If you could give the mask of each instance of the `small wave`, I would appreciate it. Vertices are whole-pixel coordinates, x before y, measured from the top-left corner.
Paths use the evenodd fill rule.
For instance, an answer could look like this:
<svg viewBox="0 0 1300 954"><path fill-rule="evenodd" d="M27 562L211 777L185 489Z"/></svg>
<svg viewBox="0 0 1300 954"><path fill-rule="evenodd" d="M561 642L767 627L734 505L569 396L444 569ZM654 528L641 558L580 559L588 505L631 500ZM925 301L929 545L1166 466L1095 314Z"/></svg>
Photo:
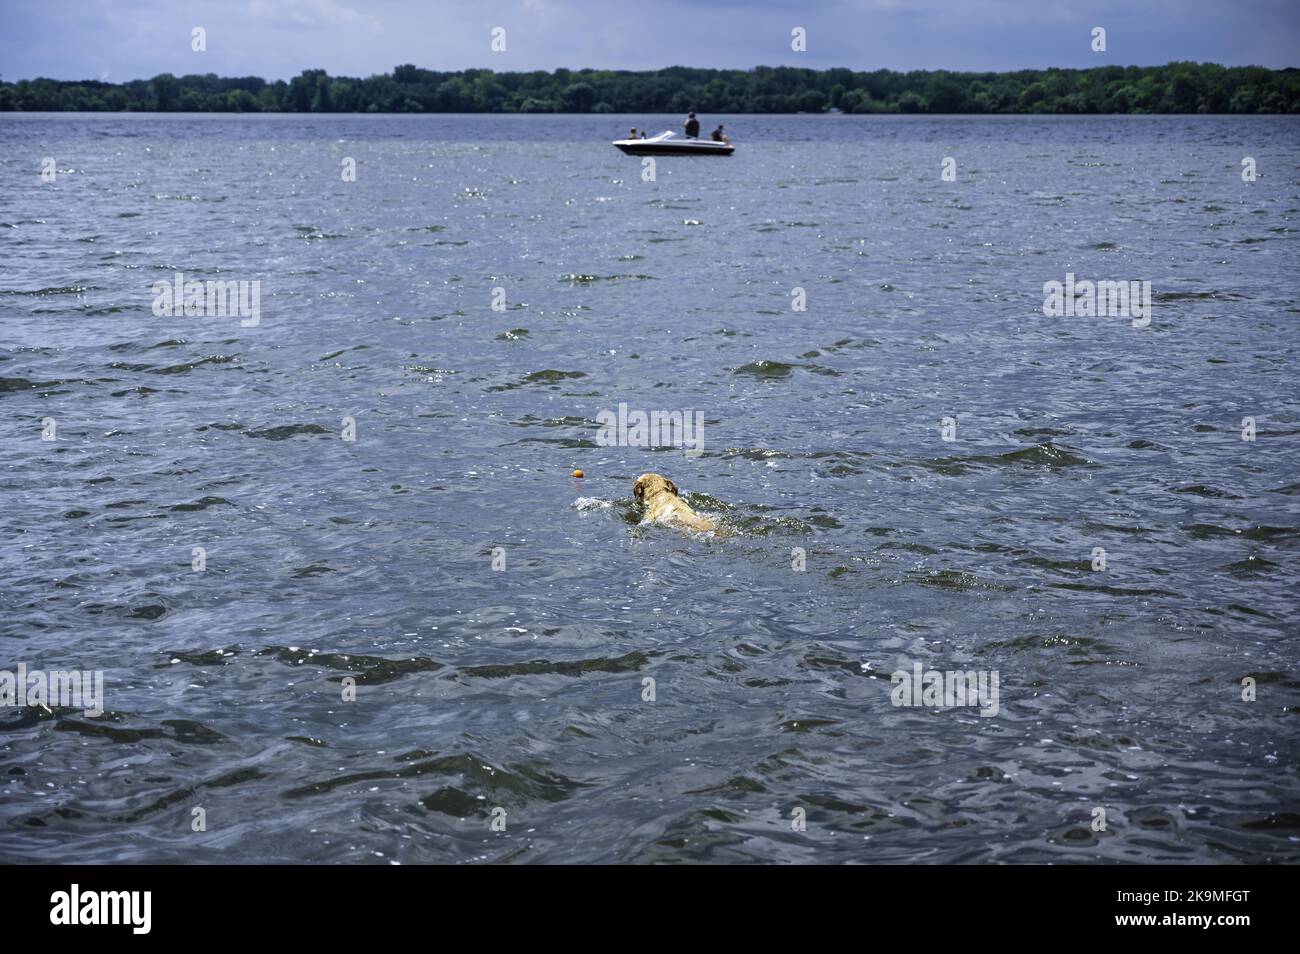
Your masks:
<svg viewBox="0 0 1300 954"><path fill-rule="evenodd" d="M231 501L221 497L213 496L205 496L194 502L173 505L170 510L174 512L195 512L202 511L214 506L234 506Z"/></svg>
<svg viewBox="0 0 1300 954"><path fill-rule="evenodd" d="M1241 301L1250 300L1248 296L1232 293L1216 291L1209 291L1205 292L1158 292L1152 295L1154 301L1162 302L1212 300L1231 301Z"/></svg>
<svg viewBox="0 0 1300 954"><path fill-rule="evenodd" d="M89 291L96 291L103 290L96 286L82 285L70 285L66 286L52 286L44 288L31 290L11 289L0 289L0 296L22 296L41 297L70 294L81 295Z"/></svg>
<svg viewBox="0 0 1300 954"><path fill-rule="evenodd" d="M37 382L22 378L0 377L0 393L22 391L59 385L64 382Z"/></svg>
<svg viewBox="0 0 1300 954"><path fill-rule="evenodd" d="M158 366L143 364L136 364L121 362L113 362L108 366L113 369L140 373L163 374L183 374L207 364L225 364L238 362L238 356L219 354L209 356L195 361L169 366Z"/></svg>
<svg viewBox="0 0 1300 954"><path fill-rule="evenodd" d="M586 372L545 369L540 371L532 372L519 381L507 384L493 386L485 389L490 392L501 392L534 385L545 385L556 386L566 380L583 378L587 377Z"/></svg>
<svg viewBox="0 0 1300 954"><path fill-rule="evenodd" d="M586 285L594 282L607 281L636 280L654 280L654 276L642 274L624 274L602 275L570 273L559 276L558 280L572 284Z"/></svg>
<svg viewBox="0 0 1300 954"><path fill-rule="evenodd" d="M246 432L246 436L276 441L286 440L299 435L320 434L329 434L334 432L330 429L317 424L294 424L259 430Z"/></svg>
<svg viewBox="0 0 1300 954"><path fill-rule="evenodd" d="M590 673L617 673L636 672L650 662L650 656L638 650L619 657L602 657L574 660L551 660L541 659L517 663L461 667L458 671L463 676L492 679L532 675L557 675L577 677Z"/></svg>
<svg viewBox="0 0 1300 954"><path fill-rule="evenodd" d="M408 674L442 669L445 665L425 657L410 657L399 659L357 654L326 653L294 647L266 647L255 654L260 657L270 657L289 665L298 666L307 664L351 673L357 684L374 685L392 682ZM330 676L329 681L341 682L344 676Z"/></svg>
<svg viewBox="0 0 1300 954"><path fill-rule="evenodd" d="M1182 487L1174 487L1170 489L1175 493L1186 494L1210 498L1230 499L1234 500L1241 499L1238 495L1207 485L1196 484Z"/></svg>
<svg viewBox="0 0 1300 954"><path fill-rule="evenodd" d="M996 455L977 455L966 457L952 457L933 459L910 459L903 462L902 466L920 466L946 476L956 476L964 474L973 468L988 467L1041 467L1051 471L1074 467L1088 467L1095 466L1094 462L1073 452L1064 446L1048 442Z"/></svg>
<svg viewBox="0 0 1300 954"><path fill-rule="evenodd" d="M310 241L328 239L338 239L345 238L344 235L336 233L326 233L320 227L312 225L306 226L293 226L294 230L300 232L302 239Z"/></svg>
<svg viewBox="0 0 1300 954"><path fill-rule="evenodd" d="M733 374L756 377L766 379L777 379L790 377L795 369L802 366L775 361L762 360L746 364L732 369Z"/></svg>

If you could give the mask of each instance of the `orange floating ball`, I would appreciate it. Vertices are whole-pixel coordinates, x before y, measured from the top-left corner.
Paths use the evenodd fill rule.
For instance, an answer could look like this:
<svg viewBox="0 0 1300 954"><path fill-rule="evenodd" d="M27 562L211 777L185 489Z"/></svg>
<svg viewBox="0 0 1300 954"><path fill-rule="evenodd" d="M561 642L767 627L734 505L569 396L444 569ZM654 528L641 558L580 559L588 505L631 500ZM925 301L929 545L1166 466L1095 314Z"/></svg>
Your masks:
<svg viewBox="0 0 1300 954"><path fill-rule="evenodd" d="M572 473L572 477L581 479L585 476L583 471L579 469L575 469Z"/></svg>

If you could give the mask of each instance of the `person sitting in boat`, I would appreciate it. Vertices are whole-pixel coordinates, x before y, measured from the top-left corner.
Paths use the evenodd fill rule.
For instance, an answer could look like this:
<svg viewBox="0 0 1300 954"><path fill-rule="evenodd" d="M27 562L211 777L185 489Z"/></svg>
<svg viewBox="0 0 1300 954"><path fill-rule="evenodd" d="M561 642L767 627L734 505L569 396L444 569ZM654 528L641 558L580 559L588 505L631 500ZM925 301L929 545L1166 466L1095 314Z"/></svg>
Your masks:
<svg viewBox="0 0 1300 954"><path fill-rule="evenodd" d="M646 132L643 130L641 130L638 137L637 138L643 139L647 138L646 136Z"/></svg>
<svg viewBox="0 0 1300 954"><path fill-rule="evenodd" d="M729 141L723 130L725 128L721 124L712 132L711 137L712 141L722 143L728 143Z"/></svg>
<svg viewBox="0 0 1300 954"><path fill-rule="evenodd" d="M630 140L635 140L639 138L645 138L642 136L638 136L637 128L633 127L630 131L628 138Z"/></svg>
<svg viewBox="0 0 1300 954"><path fill-rule="evenodd" d="M694 112L689 112L688 117L684 124L685 133L687 138L694 139L698 138L700 127L699 121L697 120Z"/></svg>

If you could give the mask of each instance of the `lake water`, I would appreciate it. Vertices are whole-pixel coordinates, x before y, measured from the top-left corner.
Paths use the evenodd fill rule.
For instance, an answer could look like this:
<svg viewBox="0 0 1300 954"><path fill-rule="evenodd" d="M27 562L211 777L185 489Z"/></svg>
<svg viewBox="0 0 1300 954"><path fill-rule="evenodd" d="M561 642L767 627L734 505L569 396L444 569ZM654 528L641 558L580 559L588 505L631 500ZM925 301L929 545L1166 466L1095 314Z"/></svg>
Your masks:
<svg viewBox="0 0 1300 954"><path fill-rule="evenodd" d="M678 129L681 116L199 116L6 114L0 134L0 668L103 671L104 714L69 707L0 709L0 860L106 862L1251 862L1300 860L1298 559L1300 120L1294 117L721 117L738 148L734 158L661 158L653 176L608 144L631 127ZM186 278L260 282L258 319L155 315L153 282ZM1045 282L1150 281L1151 319L1043 315ZM892 673L915 668L997 675L997 707L894 705ZM701 450L601 444L597 416L620 407L703 419ZM633 479L659 471L727 532L706 538L637 523Z"/></svg>

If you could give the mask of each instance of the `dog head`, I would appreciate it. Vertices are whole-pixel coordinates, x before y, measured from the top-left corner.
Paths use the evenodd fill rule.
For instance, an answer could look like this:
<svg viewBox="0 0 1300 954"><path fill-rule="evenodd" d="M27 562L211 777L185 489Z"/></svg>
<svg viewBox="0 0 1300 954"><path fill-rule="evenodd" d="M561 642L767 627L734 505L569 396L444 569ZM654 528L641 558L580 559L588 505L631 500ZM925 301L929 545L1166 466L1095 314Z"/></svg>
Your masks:
<svg viewBox="0 0 1300 954"><path fill-rule="evenodd" d="M647 473L640 476L634 484L633 491L634 497L639 501L643 502L652 498L658 494L665 491L674 496L678 496L678 488L670 479L655 473Z"/></svg>

